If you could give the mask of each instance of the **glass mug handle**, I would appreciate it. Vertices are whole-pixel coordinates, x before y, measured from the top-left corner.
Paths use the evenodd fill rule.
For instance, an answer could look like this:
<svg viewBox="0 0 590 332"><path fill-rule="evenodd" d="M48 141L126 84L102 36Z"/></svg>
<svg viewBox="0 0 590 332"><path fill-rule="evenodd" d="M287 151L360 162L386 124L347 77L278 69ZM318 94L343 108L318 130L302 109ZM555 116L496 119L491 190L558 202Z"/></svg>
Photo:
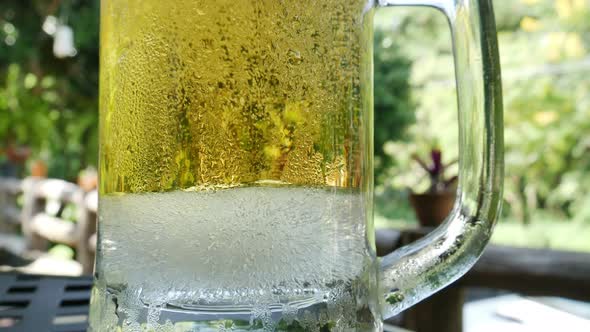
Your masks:
<svg viewBox="0 0 590 332"><path fill-rule="evenodd" d="M380 285L383 317L388 318L413 305L456 280L472 267L481 254L490 238L492 230L501 209L503 173L503 124L501 78L495 24L491 0L379 0L378 6L429 6L440 10L447 16L452 32L459 114L459 184L455 206L444 224L422 239L385 256L381 262Z"/></svg>

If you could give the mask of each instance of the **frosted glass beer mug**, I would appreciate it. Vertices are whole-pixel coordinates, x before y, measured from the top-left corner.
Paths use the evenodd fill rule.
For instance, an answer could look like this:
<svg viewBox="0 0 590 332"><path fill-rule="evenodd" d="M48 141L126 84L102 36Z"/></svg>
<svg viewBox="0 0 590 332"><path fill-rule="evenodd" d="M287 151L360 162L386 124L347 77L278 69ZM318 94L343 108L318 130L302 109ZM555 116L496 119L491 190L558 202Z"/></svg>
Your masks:
<svg viewBox="0 0 590 332"><path fill-rule="evenodd" d="M503 171L503 136L500 73L491 0L442 0L400 1L334 0L314 1L286 0L101 0L100 177L99 238L89 331L380 331L383 321L454 281L475 263L488 241L500 208ZM372 18L376 6L421 5L434 7L446 14L452 30L459 101L460 180L457 203L445 224L428 236L379 260L375 254L372 214L373 142Z"/></svg>

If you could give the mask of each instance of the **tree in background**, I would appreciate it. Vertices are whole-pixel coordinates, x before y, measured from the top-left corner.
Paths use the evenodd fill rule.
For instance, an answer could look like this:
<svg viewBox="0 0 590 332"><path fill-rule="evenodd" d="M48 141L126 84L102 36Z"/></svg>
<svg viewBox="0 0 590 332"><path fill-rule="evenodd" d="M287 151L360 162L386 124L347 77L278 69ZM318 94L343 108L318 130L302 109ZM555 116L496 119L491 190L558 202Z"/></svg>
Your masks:
<svg viewBox="0 0 590 332"><path fill-rule="evenodd" d="M406 128L415 121L414 106L411 96L411 87L409 83L411 63L400 51L401 46L396 41L397 30L382 28L375 31L374 46L374 121L375 125L374 134L375 168L375 175L377 182L385 182L388 175L386 171L395 165L394 158L386 153L384 146L389 141L399 140L407 136Z"/></svg>
<svg viewBox="0 0 590 332"><path fill-rule="evenodd" d="M41 1L2 0L0 7L0 147L13 144L26 145L31 148L34 158L43 158L48 163L50 176L70 179L74 179L81 168L96 164L97 154L98 124L97 100L98 88L98 39L99 1L65 0ZM58 59L53 52L53 38L50 34L56 29L56 24L68 24L73 30L77 54L73 57Z"/></svg>
<svg viewBox="0 0 590 332"><path fill-rule="evenodd" d="M415 219L408 201L407 186L416 186L422 172L411 158L412 154L428 151L437 135L431 135L431 128L422 110L424 101L420 94L422 85L417 68L431 65L424 62L424 56L448 49L446 59L452 59L449 41L445 40L444 32L448 30L443 16L435 10L396 7L380 9L375 14L375 43L374 47L375 63L375 160L376 169L375 186L376 213L389 219L410 221ZM422 81L427 82L435 78L429 76ZM431 57L435 60L440 57Z"/></svg>
<svg viewBox="0 0 590 332"><path fill-rule="evenodd" d="M504 216L508 219L517 220L524 224L540 220L567 220L590 221L590 142L587 133L590 129L590 84L587 79L590 68L590 2L583 0L525 0L511 1L495 0L495 7L503 77L505 112L506 171ZM403 43L401 51L413 60L410 80L416 106L416 124L409 128L410 143L391 144L388 153L401 160L397 165L408 171L410 158L404 157L416 149L415 142L435 140L449 158L457 156L456 99L450 37L446 22L439 13L413 9L391 11L401 25L397 39ZM408 173L415 178L414 174L400 170L391 173L391 185L398 191L408 184Z"/></svg>
<svg viewBox="0 0 590 332"><path fill-rule="evenodd" d="M590 154L590 142L586 134L590 129L590 85L587 79L590 68L590 38L590 2L577 0L523 0L514 5L512 16L517 20L518 24L500 33L500 41L504 71L504 81L507 162L506 197L510 213L525 223L533 222L533 214L542 211L549 213L551 219L573 219L583 221L590 221Z"/></svg>

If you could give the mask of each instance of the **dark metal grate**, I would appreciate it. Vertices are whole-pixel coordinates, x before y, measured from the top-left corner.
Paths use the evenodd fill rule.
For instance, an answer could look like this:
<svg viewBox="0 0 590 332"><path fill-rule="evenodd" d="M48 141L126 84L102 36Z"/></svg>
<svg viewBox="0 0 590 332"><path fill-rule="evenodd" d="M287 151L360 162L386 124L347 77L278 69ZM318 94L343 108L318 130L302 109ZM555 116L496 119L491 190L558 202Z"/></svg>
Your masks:
<svg viewBox="0 0 590 332"><path fill-rule="evenodd" d="M92 283L92 277L73 278L65 277L55 277L9 274L0 274L0 332L84 332L87 328L89 299Z"/></svg>

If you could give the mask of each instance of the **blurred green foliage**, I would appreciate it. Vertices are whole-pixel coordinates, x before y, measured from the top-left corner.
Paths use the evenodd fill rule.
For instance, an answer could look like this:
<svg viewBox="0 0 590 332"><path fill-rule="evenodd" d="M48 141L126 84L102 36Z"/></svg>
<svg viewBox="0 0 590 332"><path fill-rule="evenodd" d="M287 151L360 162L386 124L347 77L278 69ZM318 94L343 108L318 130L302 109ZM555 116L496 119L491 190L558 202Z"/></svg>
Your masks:
<svg viewBox="0 0 590 332"><path fill-rule="evenodd" d="M456 112L453 104L455 96L446 89L444 98L449 99L445 106L451 112L435 112L434 118L426 110L443 108L436 105L440 100L426 91L430 82L453 79L452 53L449 33L445 18L438 12L433 9L396 7L377 10L375 21L375 141L376 158L380 149L386 156L382 158L388 162L383 168L376 167L376 182L375 191L376 213L391 220L401 220L412 222L416 219L408 201L409 187L417 191L426 190L428 186L428 179L425 173L412 158L412 154L427 155L433 146L441 146L445 163L457 157L456 146L443 140L449 136L456 136ZM379 66L379 59L388 55L404 59L403 63L397 62L397 72L404 72L407 76L396 76L399 81L395 84L381 85L379 76L392 77L383 72L393 69L385 66ZM384 100L394 100L403 107L392 107L389 116L390 121L396 121L400 124L394 132L380 127L378 118L380 110L378 105ZM437 128L437 122L442 115L447 122L446 127ZM401 87L409 86L408 93ZM400 98L405 98L403 103L398 102ZM448 128L449 121L454 123ZM388 85L395 88L387 89ZM382 47L391 44L389 48ZM380 226L386 225L381 222Z"/></svg>
<svg viewBox="0 0 590 332"><path fill-rule="evenodd" d="M393 160L386 152L384 148L386 141L399 140L407 137L406 128L415 121L414 104L411 95L411 88L409 80L411 67L411 63L408 58L401 53L402 46L396 38L396 31L392 29L378 29L375 31L374 46L374 119L375 127L374 131L375 171L376 178L378 182L386 181L387 171L394 165Z"/></svg>
<svg viewBox="0 0 590 332"><path fill-rule="evenodd" d="M96 164L98 134L97 129L98 41L99 1L66 0L56 1L41 1L2 0L0 4L0 77L0 148L13 144L29 146L33 152L32 159L43 159L49 167L49 176L74 180L79 170L87 166ZM43 23L48 15L56 17L59 22L69 25L73 29L77 53L75 57L59 59L53 55L53 38L43 30Z"/></svg>
<svg viewBox="0 0 590 332"><path fill-rule="evenodd" d="M537 219L561 221L588 222L590 218L590 153L590 83L587 79L590 69L590 3L582 0L525 0L511 1L495 0L495 7L502 66L505 109L506 168L504 218L525 223L533 223ZM409 138L408 142L388 142L385 149L396 162L387 181L376 187L383 196L396 198L390 191L401 193L406 188L416 186L418 178L409 155L434 141L442 148L447 158L457 157L456 108L453 63L449 30L441 14L419 8L411 9L379 10L377 22L381 22L381 29L397 29L403 54L413 60L410 78L413 97L416 103L416 123L407 130ZM393 219L400 215L378 206L377 211Z"/></svg>
<svg viewBox="0 0 590 332"><path fill-rule="evenodd" d="M523 1L517 12L511 14L520 18L520 25L513 31L503 31L500 35L504 81L506 135L506 188L507 212L526 223L533 222L534 211L543 210L552 212L556 219L590 220L590 156L590 140L587 134L590 129L590 82L586 79L590 69L589 39L590 25L590 4L586 1L560 0L552 1Z"/></svg>
<svg viewBox="0 0 590 332"><path fill-rule="evenodd" d="M499 37L505 101L506 171L504 215L509 219L531 224L540 212L544 219L583 221L590 220L590 110L590 81L586 79L590 70L590 2L583 0L494 0ZM0 145L15 142L30 145L36 158L45 158L50 167L50 176L72 179L86 165L95 165L97 153L98 17L99 1L65 0L2 0L0 4L0 133ZM412 153L422 153L435 144L442 147L445 163L457 157L457 119L451 39L446 20L439 12L422 8L393 8L377 10L375 38L375 137L377 212L389 218L409 220L413 217L406 203L407 187L420 189L422 174L410 157ZM42 30L43 22L49 14L73 27L77 56L59 60L52 53L53 38Z"/></svg>

